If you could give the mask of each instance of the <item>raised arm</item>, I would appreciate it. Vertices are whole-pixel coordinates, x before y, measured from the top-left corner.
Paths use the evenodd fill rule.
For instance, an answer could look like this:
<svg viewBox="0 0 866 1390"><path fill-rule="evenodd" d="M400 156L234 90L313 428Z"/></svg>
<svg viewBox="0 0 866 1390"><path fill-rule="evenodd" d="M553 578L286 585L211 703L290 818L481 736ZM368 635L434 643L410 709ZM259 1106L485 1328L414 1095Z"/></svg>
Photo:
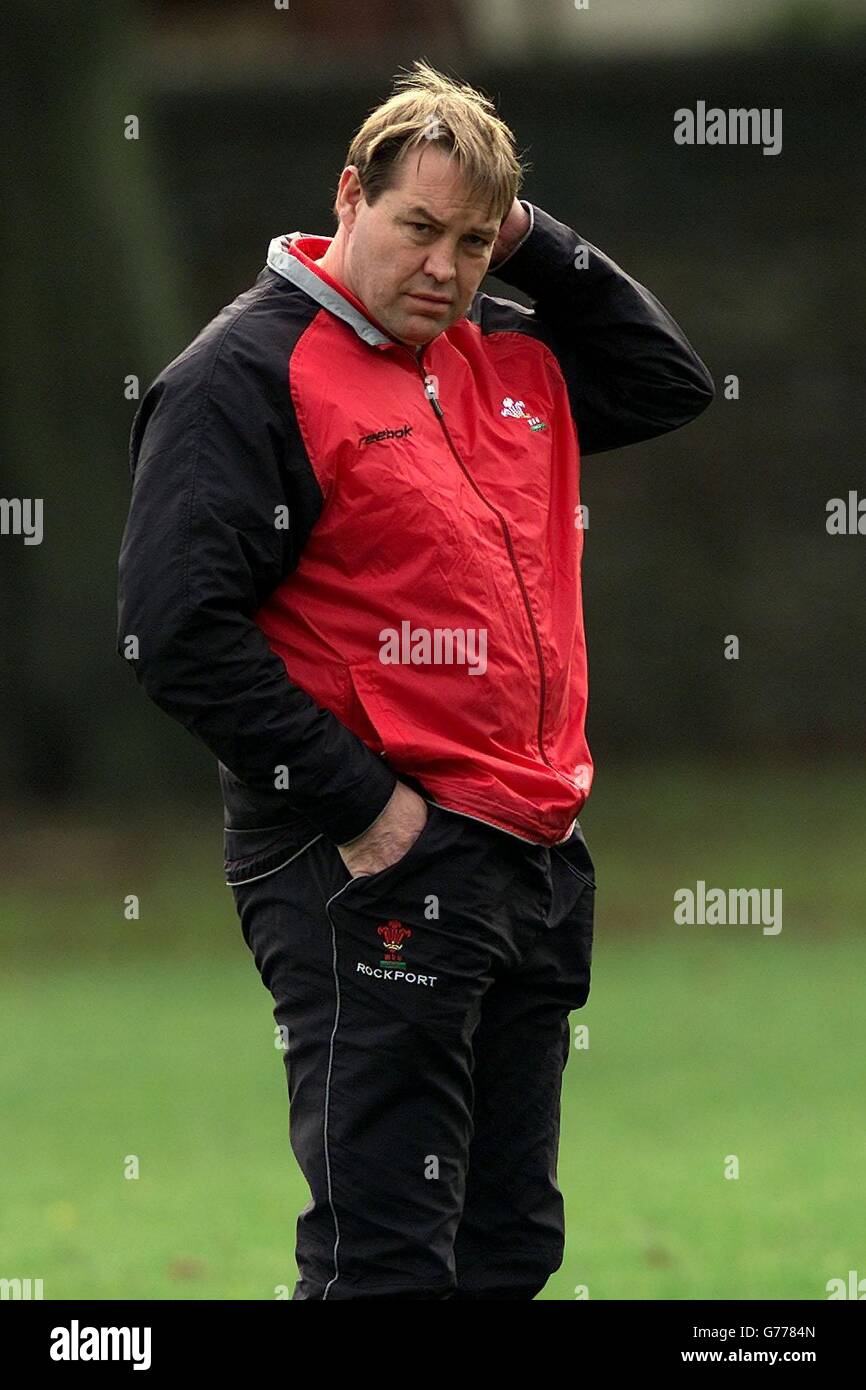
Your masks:
<svg viewBox="0 0 866 1390"><path fill-rule="evenodd" d="M529 219L523 230L515 209L503 225L489 272L531 297L532 309L493 296L481 295L475 312L485 331L507 330L510 326L542 338L556 355L565 377L582 455L592 454L651 438L691 422L714 398L714 385L708 369L692 347L681 328L654 296L593 244L534 204L516 200Z"/></svg>

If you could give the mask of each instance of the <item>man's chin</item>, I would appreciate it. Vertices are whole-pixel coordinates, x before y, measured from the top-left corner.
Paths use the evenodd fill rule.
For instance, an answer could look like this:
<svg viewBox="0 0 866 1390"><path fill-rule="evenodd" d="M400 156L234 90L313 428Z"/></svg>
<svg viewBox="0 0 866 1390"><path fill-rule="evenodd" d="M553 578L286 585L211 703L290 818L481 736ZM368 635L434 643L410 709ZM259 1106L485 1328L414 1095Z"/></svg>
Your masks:
<svg viewBox="0 0 866 1390"><path fill-rule="evenodd" d="M443 332L448 324L421 326L404 322L397 330L390 330L394 336L407 345L416 348L426 345Z"/></svg>

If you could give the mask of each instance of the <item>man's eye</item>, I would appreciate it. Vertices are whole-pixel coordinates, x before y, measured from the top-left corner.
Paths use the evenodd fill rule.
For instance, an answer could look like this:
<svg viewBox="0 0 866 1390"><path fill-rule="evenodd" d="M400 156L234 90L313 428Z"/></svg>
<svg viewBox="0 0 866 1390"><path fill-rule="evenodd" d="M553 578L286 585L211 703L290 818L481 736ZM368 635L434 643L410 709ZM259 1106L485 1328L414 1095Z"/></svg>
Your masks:
<svg viewBox="0 0 866 1390"><path fill-rule="evenodd" d="M414 222L409 225L417 230L424 231L430 228L430 224L422 223L418 222Z"/></svg>
<svg viewBox="0 0 866 1390"><path fill-rule="evenodd" d="M483 237L475 234L470 234L468 238L483 248L491 244L489 239Z"/></svg>

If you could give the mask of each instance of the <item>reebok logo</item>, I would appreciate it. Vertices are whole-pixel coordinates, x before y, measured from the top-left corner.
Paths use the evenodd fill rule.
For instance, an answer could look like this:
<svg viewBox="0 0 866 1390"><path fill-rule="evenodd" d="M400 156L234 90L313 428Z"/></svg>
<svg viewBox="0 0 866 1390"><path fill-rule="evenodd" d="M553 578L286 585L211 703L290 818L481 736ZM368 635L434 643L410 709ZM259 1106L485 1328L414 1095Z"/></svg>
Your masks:
<svg viewBox="0 0 866 1390"><path fill-rule="evenodd" d="M409 436L412 432L412 427L408 423L397 429L387 429L365 435L360 437L358 446L359 448L369 444L380 442L390 439L405 438Z"/></svg>

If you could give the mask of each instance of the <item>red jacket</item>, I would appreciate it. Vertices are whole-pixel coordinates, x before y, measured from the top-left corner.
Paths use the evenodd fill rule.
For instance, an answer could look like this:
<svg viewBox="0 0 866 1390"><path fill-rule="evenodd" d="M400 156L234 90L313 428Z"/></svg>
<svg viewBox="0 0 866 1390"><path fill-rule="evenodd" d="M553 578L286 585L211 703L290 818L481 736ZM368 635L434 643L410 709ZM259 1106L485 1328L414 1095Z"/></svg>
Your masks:
<svg viewBox="0 0 866 1390"><path fill-rule="evenodd" d="M237 745L236 716L208 721L206 694L178 704L176 688L168 698L156 657L150 667L151 694L209 742L220 758L228 822L272 816L274 804L341 843L361 833L381 811L399 773L446 807L546 846L567 839L589 793L594 769L585 738L587 667L581 605L580 457L676 429L704 409L714 394L709 372L659 302L596 248L533 204L524 203L533 220L524 241L495 271L534 300L533 309L479 292L465 317L417 351L390 338L356 298L317 266L330 241L298 233L275 239L258 282L216 318L150 389L132 431L133 472L149 456L148 472L170 465L173 426L198 451L193 483L178 464L175 486L191 508L181 551L226 566L224 593L208 591L213 619L239 586L231 567L242 551L251 576L244 617L263 637L303 715L281 746L276 705L269 711L247 706L261 736L253 756ZM121 560L121 629L130 632L150 623L142 587L145 519L166 495L164 482L153 499L134 497ZM288 769L288 784L274 802L276 765ZM235 548L226 559L220 525L234 528ZM262 536L277 511L283 539ZM171 666L176 653L160 638L162 660ZM179 647L191 640L189 611Z"/></svg>

